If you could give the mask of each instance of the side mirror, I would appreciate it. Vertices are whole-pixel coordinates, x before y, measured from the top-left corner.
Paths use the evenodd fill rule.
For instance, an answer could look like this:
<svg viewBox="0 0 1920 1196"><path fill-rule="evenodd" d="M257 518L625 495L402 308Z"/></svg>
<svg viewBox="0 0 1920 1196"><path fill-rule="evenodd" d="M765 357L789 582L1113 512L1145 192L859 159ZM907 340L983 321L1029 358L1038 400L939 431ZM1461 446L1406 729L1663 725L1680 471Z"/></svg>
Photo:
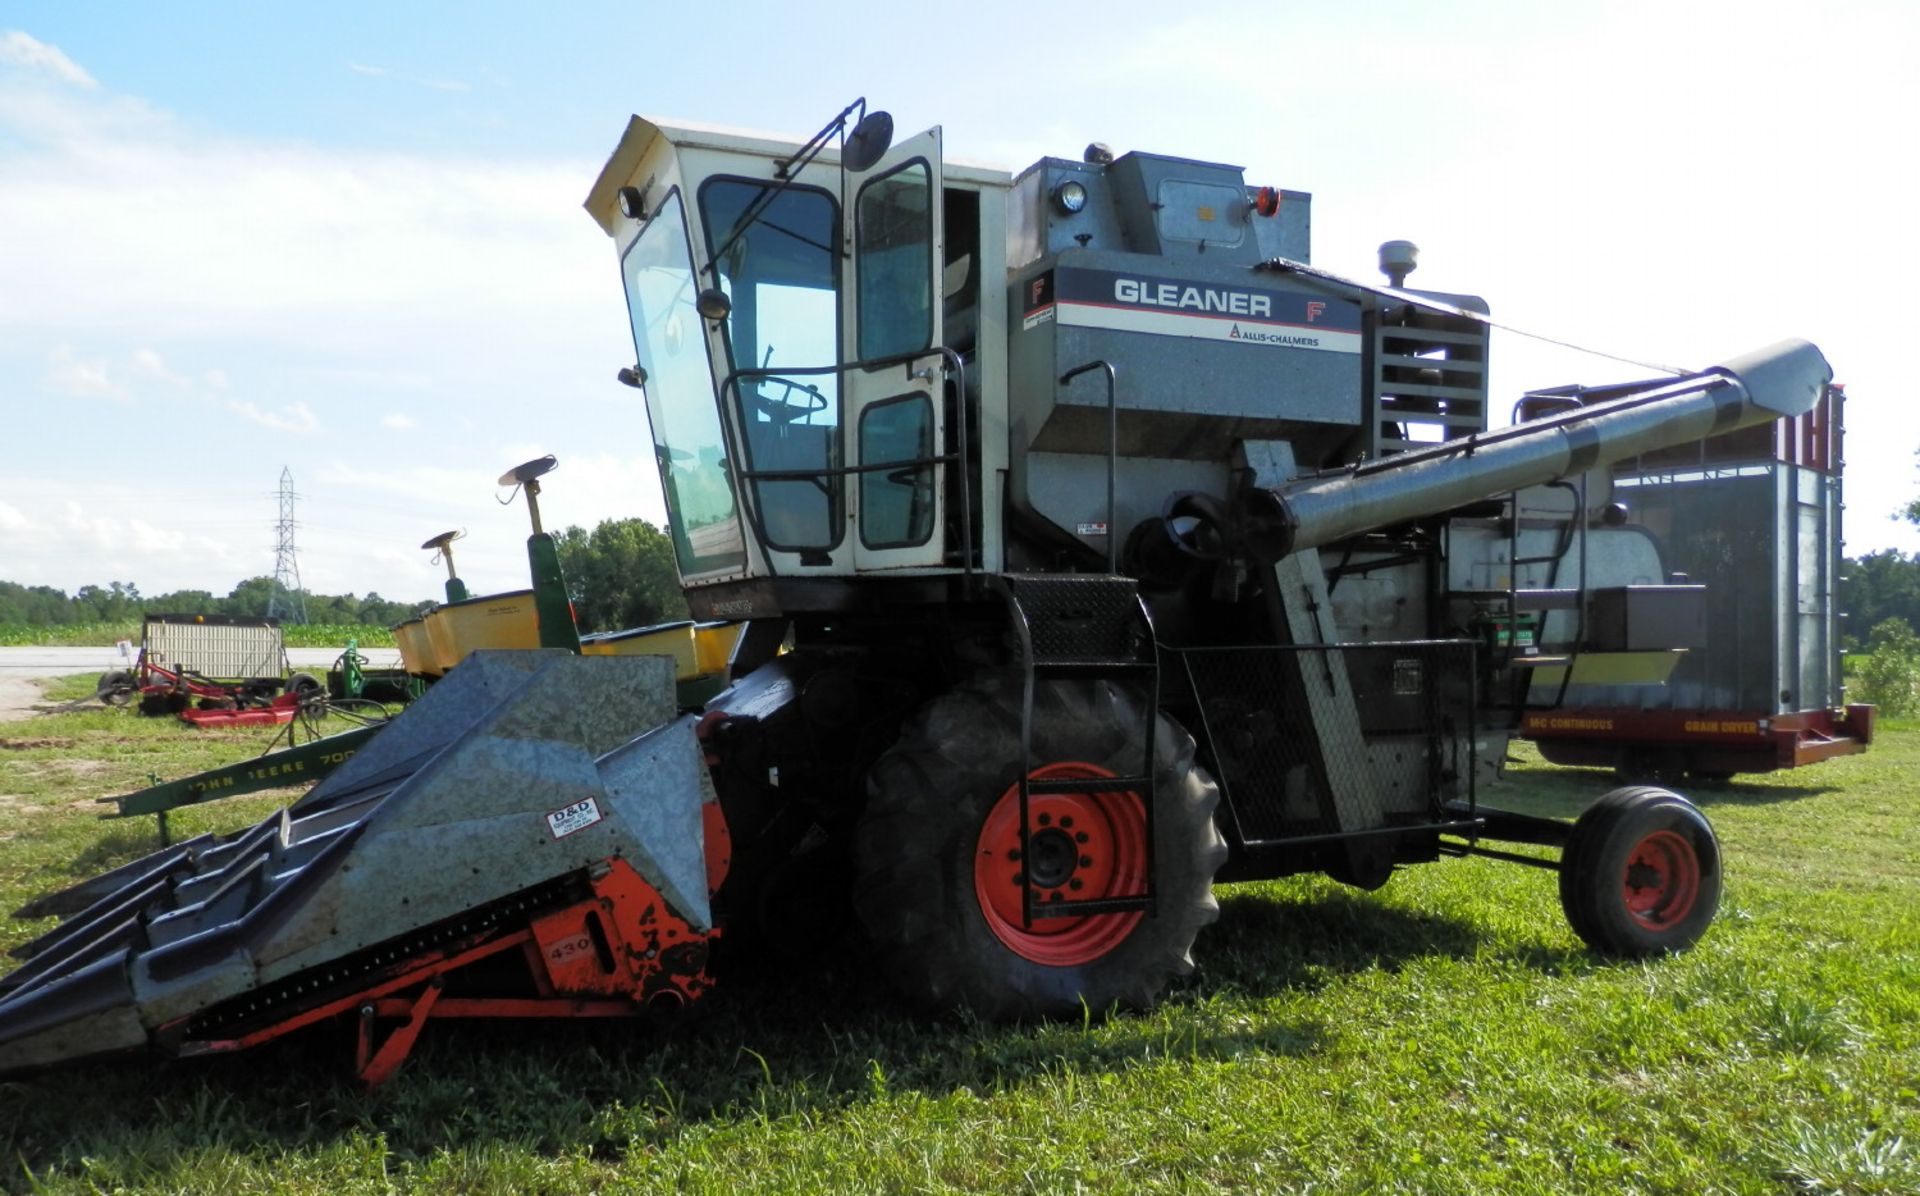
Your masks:
<svg viewBox="0 0 1920 1196"><path fill-rule="evenodd" d="M841 157L842 166L847 172L860 173L870 169L890 148L893 132L893 121L889 113L883 110L876 110L865 115L846 138Z"/></svg>

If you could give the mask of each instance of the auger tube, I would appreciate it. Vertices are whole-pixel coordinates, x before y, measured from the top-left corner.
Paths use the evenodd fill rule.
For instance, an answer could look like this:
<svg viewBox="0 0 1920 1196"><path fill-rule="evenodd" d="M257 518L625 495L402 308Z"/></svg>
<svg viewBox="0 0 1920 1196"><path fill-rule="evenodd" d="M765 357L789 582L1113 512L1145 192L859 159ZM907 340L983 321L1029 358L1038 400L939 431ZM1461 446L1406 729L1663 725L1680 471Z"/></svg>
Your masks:
<svg viewBox="0 0 1920 1196"><path fill-rule="evenodd" d="M1538 485L1650 451L1801 414L1813 408L1833 374L1818 347L1793 338L1643 393L1325 473L1305 476L1276 488L1256 488L1244 498L1248 544L1259 556L1270 560L1527 486Z"/></svg>

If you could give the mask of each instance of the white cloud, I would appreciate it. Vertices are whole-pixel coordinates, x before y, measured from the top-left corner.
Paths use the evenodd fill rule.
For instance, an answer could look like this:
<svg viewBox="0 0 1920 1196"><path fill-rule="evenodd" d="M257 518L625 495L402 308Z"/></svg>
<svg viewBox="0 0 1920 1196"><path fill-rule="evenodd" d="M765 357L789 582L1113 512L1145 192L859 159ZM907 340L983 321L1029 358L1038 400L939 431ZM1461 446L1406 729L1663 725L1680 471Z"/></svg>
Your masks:
<svg viewBox="0 0 1920 1196"><path fill-rule="evenodd" d="M657 525L664 525L664 504L659 500L658 475L650 453L625 456L610 452L560 454L557 469L542 480L541 506L544 521L553 529L575 523L590 528L604 519L642 518ZM544 455L550 449L533 442L504 445L498 459L515 464Z"/></svg>
<svg viewBox="0 0 1920 1196"><path fill-rule="evenodd" d="M124 539L124 524L119 520L109 517L90 515L79 503L70 501L64 504L61 523L67 534L90 545L99 552L110 553L119 549Z"/></svg>
<svg viewBox="0 0 1920 1196"><path fill-rule="evenodd" d="M89 89L97 88L97 81L86 71L55 46L42 42L23 32L10 31L0 34L0 64L18 66L47 73L65 83Z"/></svg>
<svg viewBox="0 0 1920 1196"><path fill-rule="evenodd" d="M190 385L189 380L170 369L161 354L150 348L143 348L135 351L132 357L132 364L136 372L145 377L177 387L184 387Z"/></svg>
<svg viewBox="0 0 1920 1196"><path fill-rule="evenodd" d="M60 343L48 352L42 383L45 388L57 394L80 399L107 399L123 403L132 401L156 387L167 393L191 394L197 391L192 380L171 368L162 354L149 347L137 348L120 361L97 357L82 357L71 344ZM208 381L220 376L220 386L224 388L224 375L216 370L207 372Z"/></svg>
<svg viewBox="0 0 1920 1196"><path fill-rule="evenodd" d="M66 536L82 539L101 554L175 560L185 557L200 562L212 560L226 561L234 555L230 546L223 541L138 515L126 515L91 509L73 501L66 501L61 507L57 523ZM96 566L110 572L116 572L120 566L118 559ZM156 587L135 577L134 582L151 591ZM118 505L120 500L108 493L103 501Z"/></svg>
<svg viewBox="0 0 1920 1196"><path fill-rule="evenodd" d="M319 420L305 402L293 402L275 410L265 410L250 401L236 400L227 403L227 409L254 423L272 430L301 434L311 433L319 428Z"/></svg>
<svg viewBox="0 0 1920 1196"><path fill-rule="evenodd" d="M46 584L67 590L112 579L130 580L148 594L193 587L225 593L239 578L271 568L271 499L210 501L204 487L170 488L163 474L134 465L127 479L97 473L81 485L31 474L17 503L0 503L0 544L8 549L0 566L0 579L27 584ZM249 550L239 552L221 529L229 529Z"/></svg>
<svg viewBox="0 0 1920 1196"><path fill-rule="evenodd" d="M103 398L119 402L129 402L133 396L127 387L113 378L113 370L105 360L81 360L70 345L60 343L49 352L43 385L54 392L74 398L92 399Z"/></svg>
<svg viewBox="0 0 1920 1196"><path fill-rule="evenodd" d="M176 553L184 549L189 541L187 534L177 530L161 528L145 520L136 518L128 521L127 528L129 541L136 551L144 555L155 554Z"/></svg>
<svg viewBox="0 0 1920 1196"><path fill-rule="evenodd" d="M401 412L391 412L382 416L380 420L381 426L390 430L403 431L416 427L416 421L411 417Z"/></svg>
<svg viewBox="0 0 1920 1196"><path fill-rule="evenodd" d="M598 164L429 157L213 137L120 96L0 88L0 141L11 135L23 143L0 155L0 277L35 279L34 287L0 287L0 324L27 336L84 327L167 348L176 338L228 337L339 354L340 345L354 345L355 365L386 357L418 366L424 340L495 346L525 341L528 324L544 313L560 330L618 325L619 310L576 282L582 273L615 280L604 238L578 207ZM126 184L138 178L137 201Z"/></svg>
<svg viewBox="0 0 1920 1196"><path fill-rule="evenodd" d="M435 589L431 571L393 576L368 550L388 537L406 550L426 535L462 524L497 534L470 552L477 584L524 585L524 514L496 506L492 481L502 467L554 450L570 473L607 447L638 453L626 480L570 484L550 501L555 525L660 510L642 416L630 393L609 381L612 367L631 360L615 258L604 235L578 207L599 163L397 153L225 136L105 89L82 93L37 73L0 71L0 278L33 278L33 287L0 287L0 326L8 342L42 346L17 380L0 371L0 388L94 399L49 406L51 442L93 446L102 398L141 404L144 451L169 460L236 463L263 496L285 462L303 482L301 560L310 585L423 595ZM0 575L71 587L112 571L97 558L124 550L140 501L95 510L97 460L78 448L46 459L47 477L90 508L66 537L57 508L21 510L47 532L48 542L24 552L15 533ZM183 553L180 560L149 559L136 579L144 589L224 588L266 566ZM356 466L379 484L329 489L324 456L353 435ZM179 524L152 516L156 527L237 526L235 506L209 504ZM164 471L149 490L164 502L193 492L192 478ZM544 447L515 456L498 443L550 435ZM528 393L553 394L569 414L525 400ZM248 541L271 542L264 512ZM396 535L399 513L421 522ZM434 430L425 455L416 428Z"/></svg>

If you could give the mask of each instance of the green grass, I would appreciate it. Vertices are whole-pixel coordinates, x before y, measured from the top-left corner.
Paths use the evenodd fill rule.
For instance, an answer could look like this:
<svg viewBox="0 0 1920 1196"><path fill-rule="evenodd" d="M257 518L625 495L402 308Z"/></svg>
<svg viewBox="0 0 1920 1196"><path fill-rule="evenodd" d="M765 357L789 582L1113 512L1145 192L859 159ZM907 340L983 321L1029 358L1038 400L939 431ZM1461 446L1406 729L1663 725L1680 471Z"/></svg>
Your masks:
<svg viewBox="0 0 1920 1196"><path fill-rule="evenodd" d="M0 623L0 646L88 646L111 645L123 639L137 645L142 641L139 624L86 623L47 627ZM355 638L361 648L396 646L391 630L386 626L362 624L290 624L283 627L285 647L294 648L342 647L349 638Z"/></svg>
<svg viewBox="0 0 1920 1196"><path fill-rule="evenodd" d="M396 1080L370 1095L346 1081L347 1041L325 1031L215 1063L94 1066L0 1086L0 1183L41 1191L894 1192L1549 1192L1920 1193L1920 826L1914 818L1920 727L1891 726L1868 755L1695 793L1724 839L1728 878L1721 918L1695 952L1646 964L1609 963L1585 952L1561 921L1551 874L1475 859L1406 870L1375 895L1313 879L1226 887L1221 918L1196 947L1201 970L1152 1015L1025 1028L917 1018L899 1010L855 955L828 949L819 966L726 987L682 1019L657 1025L435 1025ZM6 908L150 849L153 822L97 823L88 799L255 750L254 741L99 710L0 726L0 907ZM1524 747L1501 804L1567 816L1612 785L1601 773L1547 766ZM273 799L245 799L180 813L177 831L237 827L273 808ZM23 941L50 923L0 922L0 946Z"/></svg>

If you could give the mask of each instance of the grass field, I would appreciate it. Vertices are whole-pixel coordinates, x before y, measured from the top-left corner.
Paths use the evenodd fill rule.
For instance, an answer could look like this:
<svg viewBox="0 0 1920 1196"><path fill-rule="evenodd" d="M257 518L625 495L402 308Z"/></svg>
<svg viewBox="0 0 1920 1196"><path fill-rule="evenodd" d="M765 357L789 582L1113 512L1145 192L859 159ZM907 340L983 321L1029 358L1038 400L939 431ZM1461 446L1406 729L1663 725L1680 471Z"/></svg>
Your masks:
<svg viewBox="0 0 1920 1196"><path fill-rule="evenodd" d="M98 1066L0 1085L0 1185L30 1191L897 1192L1424 1192L1920 1193L1920 727L1890 727L1869 755L1696 793L1724 840L1728 881L1720 919L1694 953L1644 964L1609 963L1584 952L1562 921L1551 874L1476 859L1407 870L1374 895L1315 879L1226 887L1221 920L1197 944L1200 971L1151 1016L1009 1029L904 1015L850 952L806 973L726 987L684 1020L655 1026L466 1024L434 1029L391 1085L367 1095L346 1082L346 1040L322 1032L218 1063ZM0 911L152 848L153 820L102 824L90 799L256 751L257 734L210 734L124 712L93 711L0 725ZM1612 785L1605 774L1547 766L1522 747L1524 761L1490 802L1568 816ZM177 832L240 826L274 807L269 797L202 807L176 817ZM0 919L0 945L17 944L52 924Z"/></svg>

